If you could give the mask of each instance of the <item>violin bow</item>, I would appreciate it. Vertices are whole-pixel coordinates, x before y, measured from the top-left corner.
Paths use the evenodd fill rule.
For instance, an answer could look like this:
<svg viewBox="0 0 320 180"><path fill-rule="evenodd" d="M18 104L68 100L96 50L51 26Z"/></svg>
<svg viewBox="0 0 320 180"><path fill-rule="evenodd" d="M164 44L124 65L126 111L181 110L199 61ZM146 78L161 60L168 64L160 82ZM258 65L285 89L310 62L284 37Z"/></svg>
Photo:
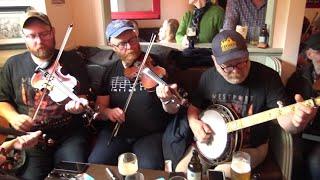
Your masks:
<svg viewBox="0 0 320 180"><path fill-rule="evenodd" d="M58 63L64 49L68 39L71 33L73 26L73 24L70 24L68 27L67 31L64 38L60 48L59 51L59 52L53 66L53 70L49 75L48 82L52 79L50 78L53 77L53 74L58 66L59 63ZM47 94L48 90L47 88L44 88L44 90L38 105L34 114L32 118L32 121L34 121L40 109L40 107L43 101L46 94ZM49 83L47 83L46 82L47 87Z"/></svg>
<svg viewBox="0 0 320 180"><path fill-rule="evenodd" d="M156 35L154 34L152 34L151 39L143 60L140 66L135 80L133 84L129 95L126 101L125 105L123 109L124 113L125 114L130 103L132 96L134 92L135 86L137 85L139 77L142 72L144 66L149 54L156 37ZM116 137L120 127L120 123L118 122L117 122L107 143L107 146L109 146L114 136L115 137Z"/></svg>

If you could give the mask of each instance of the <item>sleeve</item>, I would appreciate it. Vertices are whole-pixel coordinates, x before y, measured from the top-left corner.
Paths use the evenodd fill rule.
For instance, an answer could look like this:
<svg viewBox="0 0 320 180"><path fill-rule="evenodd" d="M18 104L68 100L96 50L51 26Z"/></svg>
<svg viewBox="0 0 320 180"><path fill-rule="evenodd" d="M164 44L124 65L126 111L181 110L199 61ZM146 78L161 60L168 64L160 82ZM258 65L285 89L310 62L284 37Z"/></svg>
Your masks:
<svg viewBox="0 0 320 180"><path fill-rule="evenodd" d="M191 16L191 12L186 12L181 21L178 29L176 33L176 37L175 37L178 44L181 44L182 42L182 40L184 36L186 33L189 22L190 16Z"/></svg>
<svg viewBox="0 0 320 180"><path fill-rule="evenodd" d="M215 22L216 34L219 33L220 29L224 28L223 27L224 20L225 14L224 10L221 8L221 11L217 11L220 13L216 13L218 14L215 16L215 20L214 20Z"/></svg>
<svg viewBox="0 0 320 180"><path fill-rule="evenodd" d="M268 109L274 108L278 107L277 101L282 101L284 105L286 105L290 104L290 101L285 91L285 89L281 79L279 75L276 71L270 69L270 74L269 79L273 79L272 80L268 80L266 86L266 104Z"/></svg>
<svg viewBox="0 0 320 180"><path fill-rule="evenodd" d="M207 83L209 79L207 78L211 76L206 75L209 73L207 72L206 72L202 74L200 79L199 82L198 86L195 93L192 95L191 104L200 109L206 109L210 103L210 101L205 99L206 95L206 92L208 89L209 88L207 84Z"/></svg>
<svg viewBox="0 0 320 180"><path fill-rule="evenodd" d="M286 92L290 98L292 104L293 103L295 102L294 97L295 94L301 94L304 99L307 99L314 95L310 82L310 81L304 78L303 78L301 74L297 72L295 72L289 79L286 86Z"/></svg>
<svg viewBox="0 0 320 180"><path fill-rule="evenodd" d="M235 30L238 23L240 19L238 10L237 8L239 7L239 3L233 0L228 0L227 3L225 15L223 27L224 30Z"/></svg>
<svg viewBox="0 0 320 180"><path fill-rule="evenodd" d="M102 77L101 83L99 89L97 91L97 95L100 96L105 96L110 95L110 88L111 90L110 83L109 84L110 80L111 68L112 67L108 66L105 71Z"/></svg>
<svg viewBox="0 0 320 180"><path fill-rule="evenodd" d="M0 69L0 101L3 102L13 102L12 95L13 91L14 92L10 74L10 68L8 64L9 59L2 69Z"/></svg>

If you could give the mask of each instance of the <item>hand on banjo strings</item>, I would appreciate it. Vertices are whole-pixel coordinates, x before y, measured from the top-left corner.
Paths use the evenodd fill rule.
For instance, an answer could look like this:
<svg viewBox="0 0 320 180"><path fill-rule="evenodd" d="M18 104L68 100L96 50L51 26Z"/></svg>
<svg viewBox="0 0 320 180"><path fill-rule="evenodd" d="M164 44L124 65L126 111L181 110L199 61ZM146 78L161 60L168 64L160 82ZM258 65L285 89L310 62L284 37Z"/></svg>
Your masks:
<svg viewBox="0 0 320 180"><path fill-rule="evenodd" d="M199 120L192 122L192 128L196 141L199 141L203 143L208 143L213 140L213 136L214 132L212 130L209 125L200 120Z"/></svg>

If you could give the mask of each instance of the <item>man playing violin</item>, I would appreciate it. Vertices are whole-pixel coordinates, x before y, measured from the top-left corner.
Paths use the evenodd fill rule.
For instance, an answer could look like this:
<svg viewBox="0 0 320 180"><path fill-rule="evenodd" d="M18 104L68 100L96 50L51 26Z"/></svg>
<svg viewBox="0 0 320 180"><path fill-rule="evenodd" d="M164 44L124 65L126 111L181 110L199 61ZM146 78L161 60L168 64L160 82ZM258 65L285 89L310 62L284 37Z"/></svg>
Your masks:
<svg viewBox="0 0 320 180"><path fill-rule="evenodd" d="M205 143L210 141L219 132L214 132L212 127L216 124L209 125L203 122L200 116L201 112L213 104L220 104L229 108L240 117L244 117L277 107L277 101L288 102L288 98L285 92L284 87L277 72L261 64L249 60L249 55L245 41L240 34L233 30L226 30L219 33L212 41L212 49L213 53L212 57L215 66L203 73L194 97L188 109L188 119L190 127L197 141ZM265 160L268 149L268 141L269 135L268 130L271 121L243 129L243 140L241 150L247 152L251 155L251 167L253 168ZM283 116L277 118L279 125L288 132L295 133L301 131L315 115L317 108L308 107L300 103L297 103L295 112L291 112ZM182 161L180 161L176 170L184 172L191 157L191 151L189 151ZM230 163L224 163L217 166L215 169L224 171L227 177L230 177ZM304 100L300 95L296 95L296 102L300 102Z"/></svg>
<svg viewBox="0 0 320 180"><path fill-rule="evenodd" d="M157 86L156 91L147 91L140 81L133 89L132 87L133 83L128 77L124 76L124 71L128 68L132 67L134 63L143 59L144 55L141 51L139 42L137 36L132 27L126 20L114 20L107 26L106 35L108 43L113 49L114 52L119 56L119 60L109 66L103 78L103 84L96 102L100 109L100 118L108 121L105 126L100 132L97 139L96 144L88 160L91 163L101 163L113 165L117 165L117 159L120 154L126 152L132 152L136 154L138 158L139 168L162 169L164 164L161 145L162 135L171 116L170 114L176 113L178 109L177 101L173 100L172 89L176 88L176 85L166 86ZM112 135L114 123L121 123L117 136L112 139L111 143L107 146L108 142ZM131 91L134 91L126 112L123 111Z"/></svg>
<svg viewBox="0 0 320 180"><path fill-rule="evenodd" d="M38 72L34 70L40 67L45 70L51 68L53 63L56 59L58 52L55 48L56 43L55 38L55 30L48 18L45 14L34 11L28 11L22 25L22 34L28 51L10 58L6 62L2 70L0 78L0 116L4 117L11 125L15 129L26 132L40 130L55 141L52 147L42 147L38 146L26 150L28 158L24 166L18 174L25 179L43 179L51 171L55 164L63 160L70 161L85 162L87 159L87 132L83 125L80 114L84 111L83 106L87 104L87 99L81 98L77 101L67 99L58 103L53 101L50 96L50 88L43 90L35 89L31 84L32 76ZM63 75L69 74L79 80L78 85L74 92L81 97L88 93L88 82L84 65L81 58L77 54L70 52L63 52L59 62L62 67L61 72ZM52 90L58 87L54 86Z"/></svg>

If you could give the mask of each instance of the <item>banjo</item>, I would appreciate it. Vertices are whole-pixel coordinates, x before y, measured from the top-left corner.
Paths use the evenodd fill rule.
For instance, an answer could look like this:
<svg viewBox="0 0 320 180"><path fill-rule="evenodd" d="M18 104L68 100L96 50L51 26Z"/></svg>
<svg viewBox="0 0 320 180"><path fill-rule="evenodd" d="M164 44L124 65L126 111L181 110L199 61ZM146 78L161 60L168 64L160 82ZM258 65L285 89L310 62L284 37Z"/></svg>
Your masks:
<svg viewBox="0 0 320 180"><path fill-rule="evenodd" d="M195 143L196 148L199 152L200 156L204 161L210 165L216 165L220 164L224 162L230 161L233 153L241 148L242 144L242 137L243 139L242 129L259 124L275 119L290 112L295 112L297 103L285 107L275 108L239 119L235 112L223 105L219 104L214 104L208 107L208 109L204 111L200 114L200 118L204 123L208 124L214 133L211 140L205 143L198 141ZM313 99L308 99L300 103L310 107L315 107L320 105L320 97Z"/></svg>

